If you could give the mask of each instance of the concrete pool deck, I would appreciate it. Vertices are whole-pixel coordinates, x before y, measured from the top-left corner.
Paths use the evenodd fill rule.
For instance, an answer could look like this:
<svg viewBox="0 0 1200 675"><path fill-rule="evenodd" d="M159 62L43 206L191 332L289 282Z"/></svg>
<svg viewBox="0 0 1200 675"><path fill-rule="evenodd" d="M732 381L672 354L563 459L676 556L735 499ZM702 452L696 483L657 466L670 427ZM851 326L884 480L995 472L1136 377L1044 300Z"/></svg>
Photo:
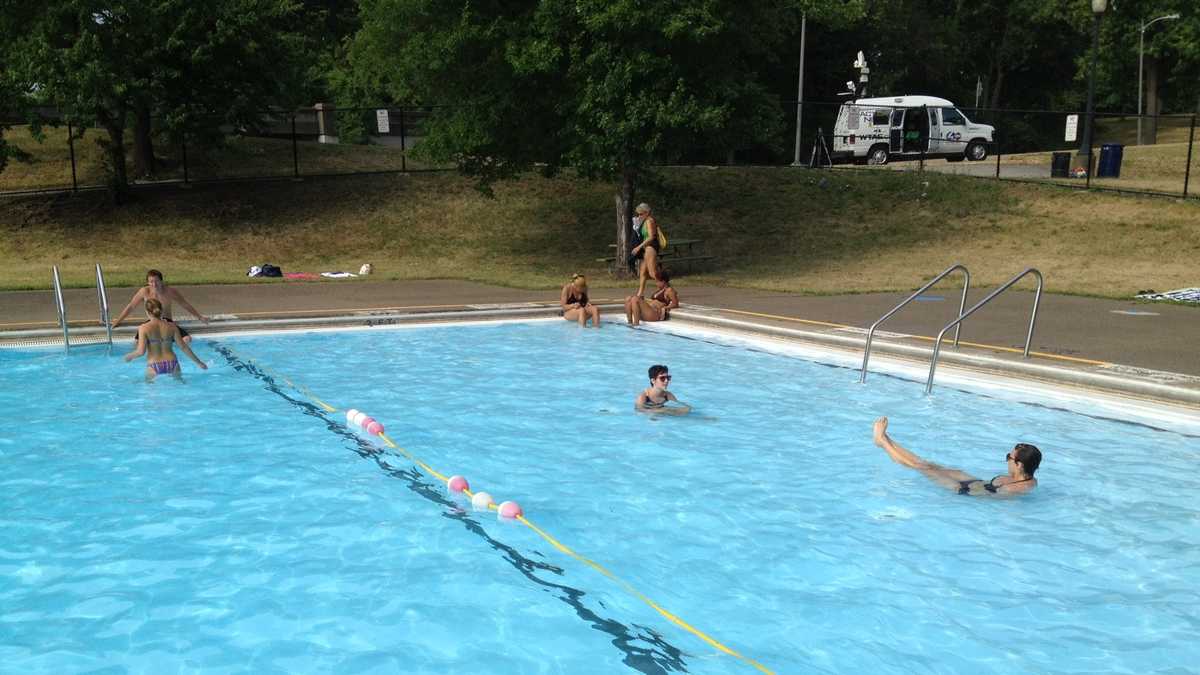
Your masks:
<svg viewBox="0 0 1200 675"><path fill-rule="evenodd" d="M1042 298L1029 360L1021 356L1034 295L1019 291L1003 294L964 322L959 349L943 344L940 362L1102 389L1196 406L1200 403L1200 307L1046 294ZM456 280L279 282L262 280L233 285L180 286L189 301L213 320L206 328L177 307L177 315L192 332L252 323L304 325L304 319L353 315L361 322L392 323L403 317L500 310L545 316L557 309L558 291L516 289ZM693 285L682 279L677 286L684 305L674 314L677 319L774 334L861 353L867 328L909 293L905 292L823 296ZM927 363L934 336L957 315L958 299L954 290L931 292L892 317L877 332L872 353ZM51 290L0 292L0 338L36 335L52 337L59 332ZM66 289L64 295L73 336L94 333L99 322L95 289ZM627 290L595 286L591 293L609 318L623 320L619 306ZM110 289L110 310L114 318L131 296L133 288ZM117 334L128 337L143 315L136 309ZM973 289L967 306L981 299L989 289Z"/></svg>

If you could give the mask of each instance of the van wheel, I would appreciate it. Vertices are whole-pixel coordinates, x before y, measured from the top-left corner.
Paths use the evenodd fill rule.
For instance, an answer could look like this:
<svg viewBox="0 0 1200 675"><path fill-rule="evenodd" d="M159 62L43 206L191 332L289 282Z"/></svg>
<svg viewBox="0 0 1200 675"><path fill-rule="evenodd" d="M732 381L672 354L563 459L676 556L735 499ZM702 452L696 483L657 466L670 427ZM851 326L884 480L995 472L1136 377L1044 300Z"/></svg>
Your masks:
<svg viewBox="0 0 1200 675"><path fill-rule="evenodd" d="M972 161L980 161L985 160L988 156L988 149L984 142L980 141L972 141L968 146L966 152L967 158Z"/></svg>
<svg viewBox="0 0 1200 675"><path fill-rule="evenodd" d="M889 159L889 148L885 145L879 144L871 148L867 157L867 163L873 165L886 165Z"/></svg>

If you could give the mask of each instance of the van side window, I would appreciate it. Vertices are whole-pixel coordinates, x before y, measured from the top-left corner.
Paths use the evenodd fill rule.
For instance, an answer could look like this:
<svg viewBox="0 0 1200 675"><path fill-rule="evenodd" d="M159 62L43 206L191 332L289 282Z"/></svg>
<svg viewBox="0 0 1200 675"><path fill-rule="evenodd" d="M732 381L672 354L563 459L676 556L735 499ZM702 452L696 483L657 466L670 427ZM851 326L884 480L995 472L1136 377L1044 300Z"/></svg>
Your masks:
<svg viewBox="0 0 1200 675"><path fill-rule="evenodd" d="M904 109L896 109L892 112L891 121L891 125L895 127L899 127L902 123L904 118Z"/></svg>
<svg viewBox="0 0 1200 675"><path fill-rule="evenodd" d="M875 126L885 126L889 124L889 111L885 109L875 109L873 115L872 124Z"/></svg>
<svg viewBox="0 0 1200 675"><path fill-rule="evenodd" d="M966 119L956 108L941 108L942 120L944 125L966 125Z"/></svg>

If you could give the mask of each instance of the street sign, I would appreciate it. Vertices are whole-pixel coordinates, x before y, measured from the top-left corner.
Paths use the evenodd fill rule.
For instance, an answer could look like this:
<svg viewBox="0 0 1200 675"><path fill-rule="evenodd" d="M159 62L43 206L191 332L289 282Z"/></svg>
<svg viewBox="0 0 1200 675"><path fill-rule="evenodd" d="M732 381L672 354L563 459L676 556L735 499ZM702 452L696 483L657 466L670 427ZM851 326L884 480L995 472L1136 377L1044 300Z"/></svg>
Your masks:
<svg viewBox="0 0 1200 675"><path fill-rule="evenodd" d="M1066 117L1065 137L1064 140L1068 142L1076 141L1077 137L1078 118L1079 114L1073 114Z"/></svg>
<svg viewBox="0 0 1200 675"><path fill-rule="evenodd" d="M376 111L378 133L383 134L390 133L390 127L388 110L384 109L380 109Z"/></svg>

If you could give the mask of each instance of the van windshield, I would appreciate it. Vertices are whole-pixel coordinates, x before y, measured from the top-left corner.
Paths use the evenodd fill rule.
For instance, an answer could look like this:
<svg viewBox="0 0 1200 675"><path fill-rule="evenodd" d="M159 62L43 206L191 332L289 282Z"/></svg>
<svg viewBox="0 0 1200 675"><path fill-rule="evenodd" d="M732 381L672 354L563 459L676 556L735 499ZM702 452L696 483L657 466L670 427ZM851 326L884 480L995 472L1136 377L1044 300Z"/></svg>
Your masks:
<svg viewBox="0 0 1200 675"><path fill-rule="evenodd" d="M945 107L941 109L942 113L942 121L944 125L966 125L967 123L965 116L955 108Z"/></svg>

